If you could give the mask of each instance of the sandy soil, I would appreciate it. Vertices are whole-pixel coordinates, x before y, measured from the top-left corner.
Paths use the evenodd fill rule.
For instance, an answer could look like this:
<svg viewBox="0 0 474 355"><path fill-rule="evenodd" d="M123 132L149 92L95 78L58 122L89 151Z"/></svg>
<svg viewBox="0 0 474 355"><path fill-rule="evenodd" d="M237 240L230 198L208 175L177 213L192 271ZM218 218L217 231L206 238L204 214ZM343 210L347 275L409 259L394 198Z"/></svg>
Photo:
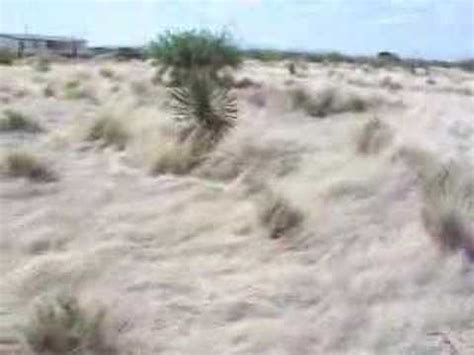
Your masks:
<svg viewBox="0 0 474 355"><path fill-rule="evenodd" d="M32 302L46 294L71 289L85 304L107 308L110 333L122 354L431 354L474 353L474 276L460 255L442 256L422 225L419 180L401 152L407 149L425 149L441 162L451 159L461 162L474 163L474 75L453 69L433 68L412 73L398 68L376 69L349 65L311 64L297 76L290 76L284 63L265 64L249 61L235 75L239 78L249 78L261 85L238 90L239 124L219 146L214 156L195 172L181 176L148 174L152 154L166 145L174 129L165 87L151 83L155 71L143 62L54 64L49 72L40 73L28 66L0 67L0 109L15 109L38 121L46 130L36 134L0 132L0 144L3 152L22 147L35 152L59 175L58 181L46 184L0 176L0 342L12 344ZM355 94L369 104L367 112L341 112L317 119L289 106L289 90L301 86L317 94L332 87L342 100ZM257 216L266 196L257 188L249 188L249 180L256 186L265 185L304 213L304 223L297 232L272 240ZM125 151L119 151L83 141L84 130L100 114L115 115L132 135ZM388 126L391 133L374 154L357 153L357 135L368 120L376 117ZM64 83L77 79L86 94L77 99L64 98ZM100 76L100 69L106 67L114 71L114 78ZM43 90L49 84L56 97L44 97Z"/></svg>

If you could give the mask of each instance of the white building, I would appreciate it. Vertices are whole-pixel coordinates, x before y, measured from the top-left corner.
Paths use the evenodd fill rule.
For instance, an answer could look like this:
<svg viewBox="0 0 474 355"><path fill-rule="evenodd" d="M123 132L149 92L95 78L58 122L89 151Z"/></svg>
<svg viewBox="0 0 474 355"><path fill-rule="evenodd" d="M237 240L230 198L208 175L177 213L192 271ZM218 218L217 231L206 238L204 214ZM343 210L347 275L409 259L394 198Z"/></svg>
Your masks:
<svg viewBox="0 0 474 355"><path fill-rule="evenodd" d="M49 36L26 34L6 34L0 33L0 49L7 49L13 52L20 57L26 55L49 54L53 54L72 57L80 56L87 52L87 43L85 40L67 37Z"/></svg>

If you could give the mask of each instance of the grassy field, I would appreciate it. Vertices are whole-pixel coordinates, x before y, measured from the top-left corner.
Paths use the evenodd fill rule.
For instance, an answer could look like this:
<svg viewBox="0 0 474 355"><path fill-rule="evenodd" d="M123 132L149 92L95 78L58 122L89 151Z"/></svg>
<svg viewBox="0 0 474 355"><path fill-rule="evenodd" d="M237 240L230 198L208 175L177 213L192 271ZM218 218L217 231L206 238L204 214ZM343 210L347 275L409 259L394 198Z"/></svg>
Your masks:
<svg viewBox="0 0 474 355"><path fill-rule="evenodd" d="M474 258L474 74L454 68L429 67L410 70L399 67L376 68L362 64L246 60L240 69L226 71L239 112L234 127L203 156L196 145L181 141L182 128L175 121L166 72L158 77L152 63L140 61L92 61L52 63L41 70L26 62L0 68L0 248L0 354L58 353L74 347L76 354L474 354L474 271L468 258Z"/></svg>

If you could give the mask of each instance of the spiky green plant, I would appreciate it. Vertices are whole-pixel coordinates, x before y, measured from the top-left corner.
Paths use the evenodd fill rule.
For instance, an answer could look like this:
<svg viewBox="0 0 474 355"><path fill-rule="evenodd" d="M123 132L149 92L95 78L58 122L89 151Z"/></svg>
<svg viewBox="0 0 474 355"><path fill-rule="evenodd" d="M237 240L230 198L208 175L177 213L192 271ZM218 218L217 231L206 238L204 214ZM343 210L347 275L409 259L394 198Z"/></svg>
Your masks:
<svg viewBox="0 0 474 355"><path fill-rule="evenodd" d="M178 121L184 121L192 124L200 133L196 134L202 138L205 136L213 142L218 140L230 129L234 127L237 116L237 105L236 98L230 92L228 88L223 87L216 83L208 73L204 72L194 72L190 77L185 86L169 89L173 102L172 106L175 112L175 116Z"/></svg>
<svg viewBox="0 0 474 355"><path fill-rule="evenodd" d="M193 30L174 33L170 31L158 37L158 39L150 44L149 52L151 56L157 60L163 65L186 69L190 70L195 68L212 67L217 70L225 66L236 66L240 64L241 60L241 56L239 51L233 43L230 35L225 32L218 34L205 30L198 31Z"/></svg>
<svg viewBox="0 0 474 355"><path fill-rule="evenodd" d="M227 32L216 33L206 30L190 30L192 31L174 32L167 32L159 37L149 45L149 55L159 63L160 67L157 75L162 76L168 69L172 68L171 75L175 84L180 85L188 79L188 74L195 70L200 70L204 69L210 71L214 74L222 68L226 66L236 67L241 63L242 59L239 49L235 46L231 37Z"/></svg>

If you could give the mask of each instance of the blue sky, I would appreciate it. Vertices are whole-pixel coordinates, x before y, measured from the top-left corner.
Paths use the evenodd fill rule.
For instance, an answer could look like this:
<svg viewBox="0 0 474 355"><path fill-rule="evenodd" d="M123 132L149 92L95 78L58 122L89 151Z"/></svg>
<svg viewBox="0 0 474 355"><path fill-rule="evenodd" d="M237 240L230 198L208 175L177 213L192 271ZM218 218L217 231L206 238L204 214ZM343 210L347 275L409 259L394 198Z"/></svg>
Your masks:
<svg viewBox="0 0 474 355"><path fill-rule="evenodd" d="M229 28L242 47L266 47L286 49L325 51L334 50L352 54L372 54L382 50L394 51L404 56L444 59L456 59L474 56L474 0L0 0L0 32L24 32L26 24L30 33L77 36L87 38L92 45L139 45L151 39L154 35L167 29L180 29L202 27L213 29Z"/></svg>

